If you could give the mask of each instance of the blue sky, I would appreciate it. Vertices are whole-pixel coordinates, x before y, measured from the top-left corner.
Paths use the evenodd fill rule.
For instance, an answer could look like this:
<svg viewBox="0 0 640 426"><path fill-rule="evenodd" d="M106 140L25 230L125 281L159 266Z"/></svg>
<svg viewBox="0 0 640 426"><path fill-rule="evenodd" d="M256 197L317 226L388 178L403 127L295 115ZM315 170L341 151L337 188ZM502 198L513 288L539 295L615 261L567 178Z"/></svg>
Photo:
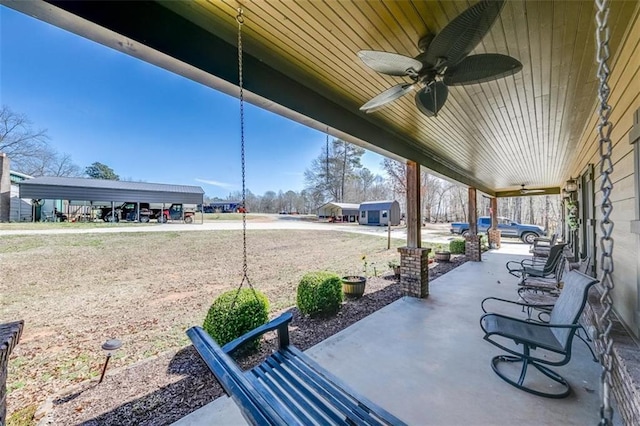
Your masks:
<svg viewBox="0 0 640 426"><path fill-rule="evenodd" d="M239 101L215 90L0 5L0 102L16 112L27 115L36 129L46 129L52 145L57 151L70 154L74 162L83 168L96 161L109 165L123 178L151 182L199 185L211 196L226 196L229 192L240 189ZM320 153L326 139L323 133L248 104L245 110L245 130L248 189L257 194L270 190L301 190L304 186L303 172ZM362 161L372 172L381 174L381 156L368 151Z"/></svg>

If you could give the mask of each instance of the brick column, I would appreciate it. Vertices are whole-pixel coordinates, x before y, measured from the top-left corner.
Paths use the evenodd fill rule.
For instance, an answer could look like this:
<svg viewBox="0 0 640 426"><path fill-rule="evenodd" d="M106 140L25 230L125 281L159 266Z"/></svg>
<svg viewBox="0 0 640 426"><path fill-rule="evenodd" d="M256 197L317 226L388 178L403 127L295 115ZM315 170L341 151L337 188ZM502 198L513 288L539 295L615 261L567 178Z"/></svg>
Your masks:
<svg viewBox="0 0 640 426"><path fill-rule="evenodd" d="M481 261L480 235L468 235L465 239L465 252L470 261Z"/></svg>
<svg viewBox="0 0 640 426"><path fill-rule="evenodd" d="M501 244L501 232L497 229L489 229L488 232L489 241L490 247L495 248L500 248Z"/></svg>
<svg viewBox="0 0 640 426"><path fill-rule="evenodd" d="M397 249L401 255L401 276L400 281L403 295L418 298L425 298L429 295L428 264L428 255L432 249L428 248L419 248L401 247Z"/></svg>
<svg viewBox="0 0 640 426"><path fill-rule="evenodd" d="M470 187L468 189L468 206L469 228L469 235L465 238L466 242L465 247L465 253L470 261L481 261L480 240L480 236L476 234L478 229L477 224L478 217L477 212L477 193L476 188Z"/></svg>
<svg viewBox="0 0 640 426"><path fill-rule="evenodd" d="M498 224L497 219L497 198L493 197L490 201L491 225L490 229L488 230L489 248L500 248L501 244L501 233L497 228Z"/></svg>
<svg viewBox="0 0 640 426"><path fill-rule="evenodd" d="M6 387L8 364L9 357L12 351L19 341L24 325L23 320L15 322L0 324L0 425L5 425L6 421Z"/></svg>

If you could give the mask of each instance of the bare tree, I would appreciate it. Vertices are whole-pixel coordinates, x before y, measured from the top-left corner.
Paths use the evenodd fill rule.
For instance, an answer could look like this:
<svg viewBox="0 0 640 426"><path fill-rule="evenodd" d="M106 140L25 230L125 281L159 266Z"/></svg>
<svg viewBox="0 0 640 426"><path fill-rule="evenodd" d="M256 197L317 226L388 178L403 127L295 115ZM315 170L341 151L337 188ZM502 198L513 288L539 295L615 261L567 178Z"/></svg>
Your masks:
<svg viewBox="0 0 640 426"><path fill-rule="evenodd" d="M361 158L365 151L361 148L339 139L334 139L329 150L325 152L325 150L314 160L309 168L305 172L305 181L307 189L318 195L322 195L325 200L331 200L341 202L347 200L347 194L353 196L352 187L348 186L357 182L357 172L362 169Z"/></svg>
<svg viewBox="0 0 640 426"><path fill-rule="evenodd" d="M27 163L35 157L49 154L48 137L45 130L33 130L31 123L25 115L20 114L13 112L8 106L3 106L0 110L0 152L6 153L12 161L12 168L23 173L28 173L26 169Z"/></svg>
<svg viewBox="0 0 640 426"><path fill-rule="evenodd" d="M36 156L27 159L23 163L21 172L35 177L44 176L52 176L79 177L83 175L83 172L79 166L73 162L70 154L59 154L48 148L45 148Z"/></svg>

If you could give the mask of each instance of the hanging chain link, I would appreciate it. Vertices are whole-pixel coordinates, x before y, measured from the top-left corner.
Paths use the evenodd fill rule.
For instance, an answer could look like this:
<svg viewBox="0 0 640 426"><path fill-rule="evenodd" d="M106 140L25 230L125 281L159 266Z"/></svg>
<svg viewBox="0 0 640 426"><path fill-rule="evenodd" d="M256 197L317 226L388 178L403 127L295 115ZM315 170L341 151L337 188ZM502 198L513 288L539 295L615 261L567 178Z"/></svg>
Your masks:
<svg viewBox="0 0 640 426"><path fill-rule="evenodd" d="M238 25L238 36L237 40L238 56L238 79L240 108L240 130L241 152L242 197L242 231L243 247L242 245L243 254L242 279L238 287L228 312L231 314L235 306L241 290L245 282L246 282L252 292L259 305L261 303L248 275L247 244L246 232L247 228L246 219L246 181L245 158L245 140L244 105L243 68L242 27L244 23L243 9L240 6L237 10L236 21Z"/></svg>
<svg viewBox="0 0 640 426"><path fill-rule="evenodd" d="M608 103L610 92L608 81L610 70L607 63L610 56L608 19L609 15L609 0L595 0L596 8L596 38L597 48L596 57L598 65L597 76L599 80L599 87L598 91L599 101L598 113L599 117L598 129L599 145L602 201L601 208L602 217L600 223L601 236L600 241L600 268L602 272L601 283L603 287L603 292L600 300L603 310L598 319L598 351L600 362L602 366L601 381L601 392L602 400L600 410L600 425L612 425L613 409L611 405L612 375L612 348L613 342L610 335L613 324L611 319L612 304L611 291L614 287L612 275L614 268L612 255L614 242L612 235L614 224L610 217L613 209L612 203L610 198L613 187L611 176L613 172L611 134L614 124L610 121L611 107Z"/></svg>

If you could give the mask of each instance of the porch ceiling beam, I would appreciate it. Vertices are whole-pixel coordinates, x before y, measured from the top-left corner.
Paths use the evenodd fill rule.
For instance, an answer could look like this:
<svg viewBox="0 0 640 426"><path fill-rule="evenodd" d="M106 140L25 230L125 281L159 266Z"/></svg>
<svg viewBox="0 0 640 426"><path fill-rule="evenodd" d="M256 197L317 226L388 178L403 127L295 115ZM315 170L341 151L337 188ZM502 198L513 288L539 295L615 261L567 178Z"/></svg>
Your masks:
<svg viewBox="0 0 640 426"><path fill-rule="evenodd" d="M552 195L557 195L561 193L561 189L558 187L553 187L551 188L536 188L536 192L538 189L542 192L537 192L525 194L522 194L520 189L516 190L505 191L501 191L495 192L495 198L516 197L529 196Z"/></svg>
<svg viewBox="0 0 640 426"><path fill-rule="evenodd" d="M237 64L237 47L229 41L229 29L213 25L215 34L188 20L168 7L154 1L111 2L107 1L84 2L72 1L30 1L2 0L3 4L49 23L222 91L236 97L234 87L238 85ZM269 65L258 56L245 51L244 60L246 99L255 105L319 130L326 130L326 125L335 130L334 135L364 147L413 161L465 185L472 186L490 195L494 195L496 190L478 181L429 150L417 141L406 138L376 122L375 118L359 111L357 106L345 104L338 99L330 99L322 88L301 82ZM271 52L258 52L267 58Z"/></svg>

